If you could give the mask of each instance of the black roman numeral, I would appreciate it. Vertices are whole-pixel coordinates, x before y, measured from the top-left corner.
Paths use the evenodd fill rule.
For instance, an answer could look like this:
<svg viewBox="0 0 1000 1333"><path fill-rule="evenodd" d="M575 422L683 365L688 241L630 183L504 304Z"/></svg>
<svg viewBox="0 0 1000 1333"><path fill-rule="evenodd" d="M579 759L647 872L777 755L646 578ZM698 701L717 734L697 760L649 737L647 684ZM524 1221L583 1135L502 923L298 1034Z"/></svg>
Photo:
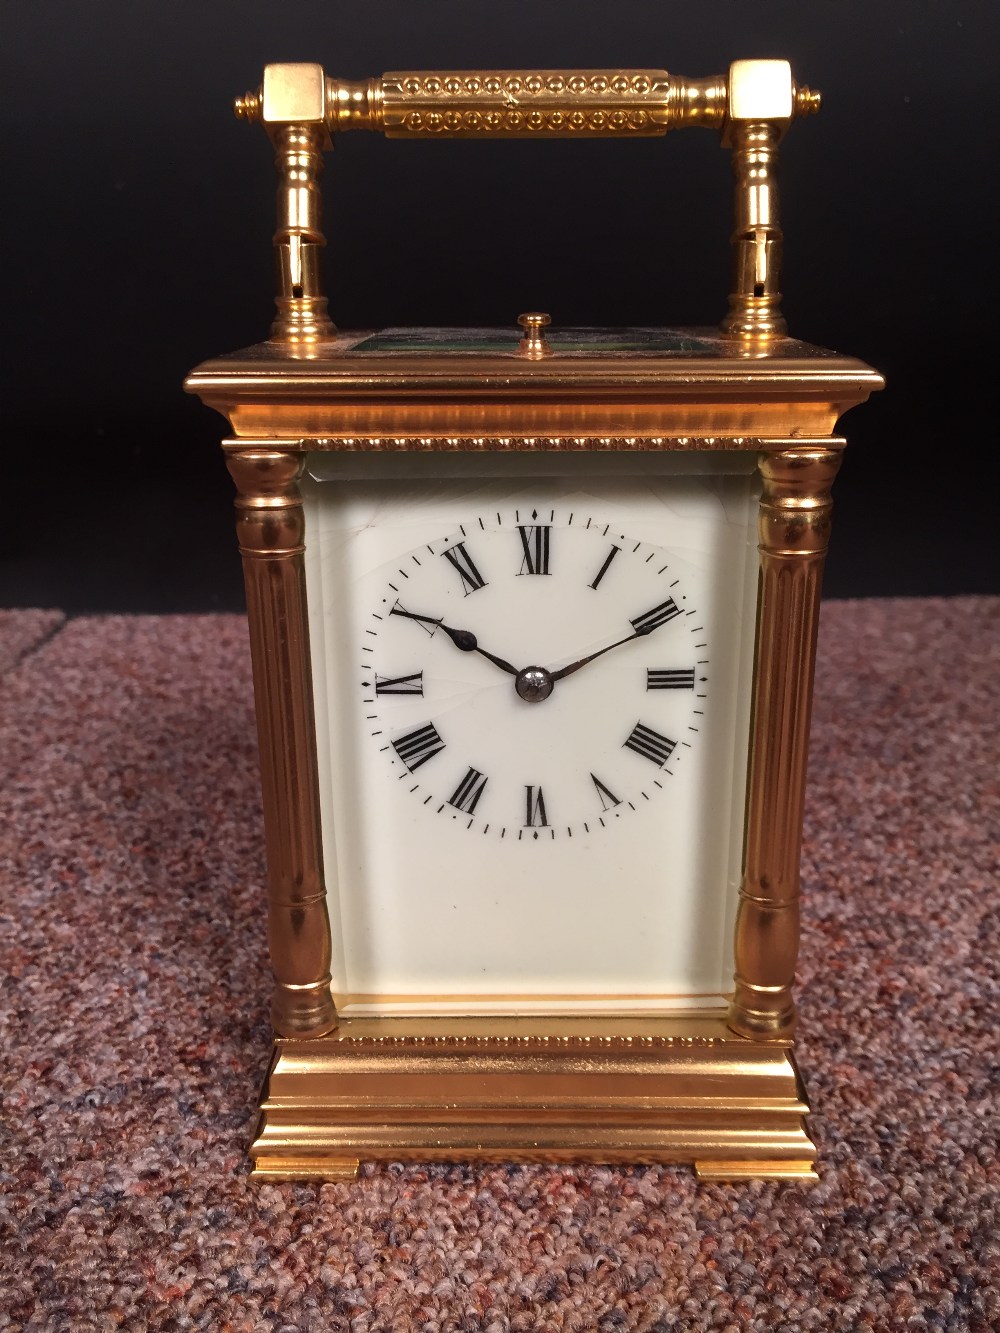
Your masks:
<svg viewBox="0 0 1000 1333"><path fill-rule="evenodd" d="M660 689L693 689L695 673L693 669L647 669L647 690Z"/></svg>
<svg viewBox="0 0 1000 1333"><path fill-rule="evenodd" d="M619 552L621 548L613 545L610 551L592 583L588 586L596 590L607 572L614 558Z"/></svg>
<svg viewBox="0 0 1000 1333"><path fill-rule="evenodd" d="M468 596L471 592L482 588L486 583L468 552L463 541L459 542L443 551L444 556L458 572L462 581L463 595Z"/></svg>
<svg viewBox="0 0 1000 1333"><path fill-rule="evenodd" d="M609 809L621 804L621 799L614 795L606 785L592 773L590 775L594 784L602 804L602 808L605 812Z"/></svg>
<svg viewBox="0 0 1000 1333"><path fill-rule="evenodd" d="M680 615L680 609L672 598L668 598L665 602L630 621L637 634L648 634L663 624Z"/></svg>
<svg viewBox="0 0 1000 1333"><path fill-rule="evenodd" d="M525 827L547 827L548 825L542 788L526 784L525 788L526 798L526 812Z"/></svg>
<svg viewBox="0 0 1000 1333"><path fill-rule="evenodd" d="M488 780L485 775L470 767L453 794L448 800L448 804L468 814L473 814Z"/></svg>
<svg viewBox="0 0 1000 1333"><path fill-rule="evenodd" d="M623 748L629 748L662 768L676 747L676 742L665 737L640 722L636 726L623 744Z"/></svg>
<svg viewBox="0 0 1000 1333"><path fill-rule="evenodd" d="M544 525L518 526L523 550L523 559L519 574L546 575L550 573L549 563L550 555L550 526Z"/></svg>
<svg viewBox="0 0 1000 1333"><path fill-rule="evenodd" d="M379 676L376 672L375 681L375 689L376 695L423 695L422 676L422 671L396 678Z"/></svg>
<svg viewBox="0 0 1000 1333"><path fill-rule="evenodd" d="M391 742L401 761L411 773L432 758L445 747L445 743L441 738L433 724L429 723Z"/></svg>

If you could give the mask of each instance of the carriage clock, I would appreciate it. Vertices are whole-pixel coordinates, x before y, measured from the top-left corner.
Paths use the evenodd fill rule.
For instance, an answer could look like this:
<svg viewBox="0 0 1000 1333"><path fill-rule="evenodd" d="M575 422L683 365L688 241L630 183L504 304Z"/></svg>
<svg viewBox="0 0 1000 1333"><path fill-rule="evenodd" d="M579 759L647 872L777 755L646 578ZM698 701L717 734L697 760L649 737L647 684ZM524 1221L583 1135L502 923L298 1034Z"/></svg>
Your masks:
<svg viewBox="0 0 1000 1333"><path fill-rule="evenodd" d="M356 83L328 77L318 64L272 64L235 112L267 128L278 163L277 314L267 342L198 366L186 386L225 416L246 583L263 787L275 1044L252 1148L256 1175L273 1178L353 1176L361 1158L691 1162L702 1178L814 1177L805 1095L792 1055L803 796L821 574L841 446L837 419L883 383L866 364L788 338L779 303L780 231L775 173L779 142L793 119L819 109L819 94L797 84L784 60L736 61L725 76L691 80L648 69L404 72ZM402 139L650 137L687 125L717 128L735 172L734 276L728 311L719 329L561 327L557 312L512 312L510 327L337 330L322 291L319 175L334 134L364 128Z"/></svg>

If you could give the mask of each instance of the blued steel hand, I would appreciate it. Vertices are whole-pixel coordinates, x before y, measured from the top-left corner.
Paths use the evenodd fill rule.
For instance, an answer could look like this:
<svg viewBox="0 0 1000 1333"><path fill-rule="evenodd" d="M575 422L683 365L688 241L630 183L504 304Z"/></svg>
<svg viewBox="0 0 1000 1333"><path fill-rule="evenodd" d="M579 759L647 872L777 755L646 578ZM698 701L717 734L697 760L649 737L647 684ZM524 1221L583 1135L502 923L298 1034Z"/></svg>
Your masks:
<svg viewBox="0 0 1000 1333"><path fill-rule="evenodd" d="M586 656L566 666L550 673L553 683L577 671L585 665L615 648L651 633L657 626L651 625L635 631L631 635Z"/></svg>
<svg viewBox="0 0 1000 1333"><path fill-rule="evenodd" d="M440 619L406 611L397 604L392 609L391 614L400 615L430 625L438 626L462 652L476 652L485 657L505 672L516 677L519 670L504 659L491 653L479 646L476 636L472 632L449 627Z"/></svg>

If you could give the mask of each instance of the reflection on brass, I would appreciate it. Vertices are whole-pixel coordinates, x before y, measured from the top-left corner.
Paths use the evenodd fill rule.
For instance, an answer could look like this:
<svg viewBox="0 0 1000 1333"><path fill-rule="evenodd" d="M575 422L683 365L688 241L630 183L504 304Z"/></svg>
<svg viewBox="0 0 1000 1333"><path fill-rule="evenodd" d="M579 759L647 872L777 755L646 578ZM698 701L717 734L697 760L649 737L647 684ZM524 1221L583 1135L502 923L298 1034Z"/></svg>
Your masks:
<svg viewBox="0 0 1000 1333"><path fill-rule="evenodd" d="M822 571L829 539L832 483L840 465L842 440L830 439L825 447L794 448L762 455L759 462L762 485L758 530L761 567L743 876L735 935L735 989L728 1025L743 1036L767 1040L787 1040L795 1028L796 1014L791 992L799 939L799 872L809 728Z"/></svg>
<svg viewBox="0 0 1000 1333"><path fill-rule="evenodd" d="M323 871L314 719L303 559L303 514L297 486L305 460L268 447L244 449L229 455L226 462L237 486L237 531L244 564L260 754L268 878L270 955L275 978L271 1021L281 1036L312 1036L330 1031L338 1022L330 990L331 939Z"/></svg>
<svg viewBox="0 0 1000 1333"><path fill-rule="evenodd" d="M280 1041L264 1091L252 1152L255 1176L273 1179L352 1177L360 1159L604 1162L692 1162L703 1179L762 1177L815 1179L815 1149L803 1125L807 1108L790 1051L780 1045L748 1042L727 1032L723 1018L683 1015L667 1018L342 1019L338 1030L322 1041Z"/></svg>
<svg viewBox="0 0 1000 1333"><path fill-rule="evenodd" d="M397 71L361 82L326 78L324 120L329 130L364 129L384 132L389 137L563 137L658 136L683 125L722 126L726 111L726 83L723 77L692 80L659 70L622 69ZM238 117L268 124L300 114L304 107L309 118L316 119L316 65L266 66L262 90L240 97L233 106ZM270 76L271 98L267 96L270 71L289 71Z"/></svg>
<svg viewBox="0 0 1000 1333"><path fill-rule="evenodd" d="M321 199L318 180L323 165L321 132L304 124L276 127L273 137L279 178L278 199L278 224L274 236L278 286L276 299L277 315L272 326L272 336L277 339L314 340L332 336L336 330L327 312L327 298L323 295L320 255L326 241L321 228Z"/></svg>
<svg viewBox="0 0 1000 1333"><path fill-rule="evenodd" d="M733 169L736 179L734 195L735 227L732 235L734 272L729 312L722 324L724 332L743 338L770 339L785 334L786 324L780 310L781 293L778 288L782 254L782 234L778 218L778 191L775 176L779 130L773 123L750 122L733 130Z"/></svg>
<svg viewBox="0 0 1000 1333"><path fill-rule="evenodd" d="M595 137L611 135L642 137L662 135L690 115L691 123L709 123L713 114L720 119L723 109L721 81L675 81L677 90L672 97L672 80L665 70L599 70L455 71L440 73L390 73L382 77L381 129L390 137L484 136L499 137Z"/></svg>
<svg viewBox="0 0 1000 1333"><path fill-rule="evenodd" d="M341 333L331 344L317 344L314 356L301 356L298 347L276 342L200 365L187 379L186 387L228 418L236 436L293 441L306 437L328 439L330 448L432 450L640 449L701 447L677 442L705 437L729 441L716 447L741 448L739 439L824 437L834 429L838 417L882 386L881 377L857 359L824 354L787 339L776 342L769 353L742 357L739 346L713 331L704 356L551 355L535 361L519 354L514 336L508 353L460 355L444 352L369 356L351 351L361 335Z"/></svg>
<svg viewBox="0 0 1000 1333"><path fill-rule="evenodd" d="M484 437L460 438L444 437L396 438L381 440L375 437L348 438L313 436L290 439L273 439L270 446L297 455L312 453L375 452L391 453L468 452L596 453L619 452L731 452L742 453L781 450L791 447L829 447L831 438L720 436L688 436L632 437L617 438L595 436L540 438ZM228 453L244 451L249 443L244 437L222 439L222 447Z"/></svg>
<svg viewBox="0 0 1000 1333"><path fill-rule="evenodd" d="M838 413L837 405L809 400L799 403L735 401L724 405L690 399L671 404L671 436L665 436L662 401L608 402L586 405L563 402L509 402L503 405L460 405L435 401L397 403L389 398L357 406L347 401L317 401L307 409L286 402L250 401L234 406L229 419L239 436L286 438L313 437L400 438L415 450L454 448L448 440L496 439L498 448L531 449L530 440L557 439L639 440L638 448L645 448L647 439L703 436L723 438L730 429L735 436L822 436L834 426ZM577 447L612 447L586 444Z"/></svg>
<svg viewBox="0 0 1000 1333"><path fill-rule="evenodd" d="M261 90L247 93L233 102L236 117L269 125L294 121L324 122L329 131L361 129L385 132L388 137L611 137L662 136L670 130L687 126L724 127L728 116L789 119L819 110L820 94L792 83L787 61L735 61L728 75L694 79L654 69L498 70L393 71L361 82L323 77L322 67L314 64L267 65Z"/></svg>
<svg viewBox="0 0 1000 1333"><path fill-rule="evenodd" d="M551 322L550 315L542 313L525 313L518 316L518 323L524 330L524 335L518 345L520 353L533 359L537 359L551 354L551 348L547 340L544 330Z"/></svg>
<svg viewBox="0 0 1000 1333"><path fill-rule="evenodd" d="M733 164L737 180L733 291L723 329L731 337L765 343L786 333L779 302L781 242L774 172L777 142L794 118L819 111L821 94L796 84L787 60L743 60L732 63L728 75L694 79L644 69L416 71L386 73L382 77L353 82L327 77L318 63L284 63L265 66L261 88L234 100L236 117L264 124L275 143L280 177L278 230L279 310L271 335L288 340L325 340L333 335L318 277L318 250L324 243L315 193L322 151L335 131L370 129L398 138L658 137L677 127L702 126L718 129L734 151Z"/></svg>

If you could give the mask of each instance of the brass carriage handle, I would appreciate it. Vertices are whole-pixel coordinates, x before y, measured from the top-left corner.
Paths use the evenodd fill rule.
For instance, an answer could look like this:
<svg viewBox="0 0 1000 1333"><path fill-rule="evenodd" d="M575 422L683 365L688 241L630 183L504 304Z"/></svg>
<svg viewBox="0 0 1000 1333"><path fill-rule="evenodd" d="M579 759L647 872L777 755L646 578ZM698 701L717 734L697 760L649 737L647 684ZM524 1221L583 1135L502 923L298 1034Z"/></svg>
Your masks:
<svg viewBox="0 0 1000 1333"><path fill-rule="evenodd" d="M273 141L279 173L277 251L279 283L272 337L292 342L329 340L336 332L328 314L319 271L319 251L325 242L320 224L319 173L333 133L353 129L377 130L392 138L540 138L657 137L683 125L715 127L732 150L735 179L734 276L724 334L762 344L786 334L780 307L779 274L782 244L775 173L778 141L794 118L819 111L821 94L796 83L787 60L745 60L732 63L727 76L693 79L641 69L395 72L361 82L328 78L319 64L268 64L260 88L235 100L237 117L262 123Z"/></svg>
<svg viewBox="0 0 1000 1333"><path fill-rule="evenodd" d="M656 137L681 126L694 125L722 128L726 121L733 91L732 79L722 76L694 79L649 69L414 71L385 73L379 78L357 81L326 78L319 64L268 65L261 88L236 100L236 116L273 125L295 119L324 124L328 131L363 129L383 132L389 138ZM790 118L819 110L820 94L792 83L786 61L744 61L736 63L737 86L734 101L756 97L766 118Z"/></svg>

